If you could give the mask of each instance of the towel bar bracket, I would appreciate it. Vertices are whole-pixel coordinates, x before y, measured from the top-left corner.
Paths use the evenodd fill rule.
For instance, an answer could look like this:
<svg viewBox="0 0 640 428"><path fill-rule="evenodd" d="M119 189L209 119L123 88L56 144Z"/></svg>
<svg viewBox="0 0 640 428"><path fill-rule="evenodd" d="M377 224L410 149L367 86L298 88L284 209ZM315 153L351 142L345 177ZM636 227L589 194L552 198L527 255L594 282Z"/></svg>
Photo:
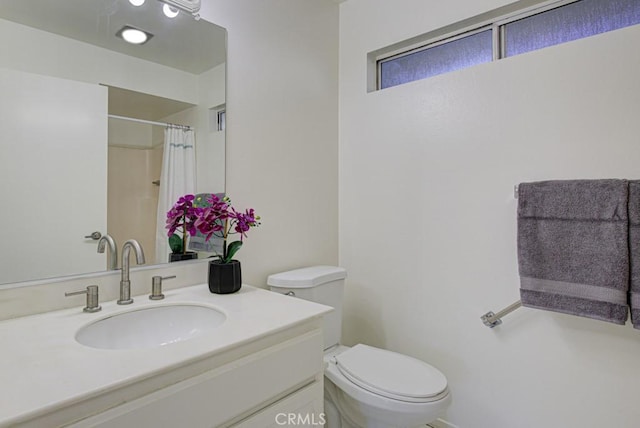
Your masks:
<svg viewBox="0 0 640 428"><path fill-rule="evenodd" d="M503 309L497 313L490 311L483 315L481 319L486 327L493 328L503 323L501 318L514 311L522 306L522 302L520 300L515 302Z"/></svg>
<svg viewBox="0 0 640 428"><path fill-rule="evenodd" d="M495 318L495 313L491 311L489 311L481 317L481 319L486 326L490 328L493 328L501 324L502 324L502 320L499 318Z"/></svg>

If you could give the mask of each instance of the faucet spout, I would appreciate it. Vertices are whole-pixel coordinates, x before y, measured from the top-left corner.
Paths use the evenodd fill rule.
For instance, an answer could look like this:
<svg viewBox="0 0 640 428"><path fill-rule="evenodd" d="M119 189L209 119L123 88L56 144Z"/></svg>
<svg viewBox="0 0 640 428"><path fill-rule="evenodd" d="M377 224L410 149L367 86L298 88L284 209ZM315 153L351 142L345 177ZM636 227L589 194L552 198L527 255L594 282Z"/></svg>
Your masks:
<svg viewBox="0 0 640 428"><path fill-rule="evenodd" d="M97 249L97 253L104 253L107 243L109 247L109 265L108 270L117 270L117 245L115 241L109 234L105 234L99 239Z"/></svg>
<svg viewBox="0 0 640 428"><path fill-rule="evenodd" d="M120 297L116 304L122 305L130 304L134 301L130 296L129 262L129 257L131 249L133 248L136 255L136 260L137 264L144 264L145 262L144 252L140 244L136 240L132 239L125 242L122 249L121 275L120 288Z"/></svg>

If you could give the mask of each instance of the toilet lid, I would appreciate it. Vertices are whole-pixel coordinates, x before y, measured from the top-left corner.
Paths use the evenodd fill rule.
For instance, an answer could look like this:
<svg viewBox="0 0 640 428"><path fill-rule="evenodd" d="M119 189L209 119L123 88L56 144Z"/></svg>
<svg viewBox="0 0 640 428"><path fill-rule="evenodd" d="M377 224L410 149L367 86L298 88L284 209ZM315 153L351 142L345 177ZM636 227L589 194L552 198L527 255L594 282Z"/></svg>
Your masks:
<svg viewBox="0 0 640 428"><path fill-rule="evenodd" d="M440 398L447 388L447 381L444 375L435 368L424 362L405 355L361 344L359 344L336 356L335 359L340 372L351 381L362 388L385 397L398 400L414 402L423 402L434 401Z"/></svg>

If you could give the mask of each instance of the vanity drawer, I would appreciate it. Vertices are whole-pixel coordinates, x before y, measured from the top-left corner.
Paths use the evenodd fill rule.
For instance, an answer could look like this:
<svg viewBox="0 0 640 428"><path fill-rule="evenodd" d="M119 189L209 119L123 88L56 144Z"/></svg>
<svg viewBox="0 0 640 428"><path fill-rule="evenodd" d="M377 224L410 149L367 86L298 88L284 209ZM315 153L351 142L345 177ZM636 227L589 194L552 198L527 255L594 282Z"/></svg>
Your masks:
<svg viewBox="0 0 640 428"><path fill-rule="evenodd" d="M239 420L272 405L278 400L315 382L322 381L323 372L322 359L323 339L321 329L315 329L302 335L274 345L219 367L70 425L75 428L88 427L115 428L138 428L143 426L166 427L186 426L190 428L223 426L230 422Z"/></svg>
<svg viewBox="0 0 640 428"><path fill-rule="evenodd" d="M323 410L324 404L324 397L323 382L317 381L288 396L244 419L237 423L230 425L230 428L276 428L285 426L322 427L326 422Z"/></svg>

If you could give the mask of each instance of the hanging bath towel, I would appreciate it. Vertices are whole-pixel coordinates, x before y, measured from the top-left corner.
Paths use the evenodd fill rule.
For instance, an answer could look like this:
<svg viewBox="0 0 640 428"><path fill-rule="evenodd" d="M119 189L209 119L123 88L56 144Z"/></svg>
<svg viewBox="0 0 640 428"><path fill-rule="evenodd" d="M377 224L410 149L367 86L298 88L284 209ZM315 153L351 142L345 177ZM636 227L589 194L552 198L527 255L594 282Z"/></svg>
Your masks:
<svg viewBox="0 0 640 428"><path fill-rule="evenodd" d="M640 181L629 181L629 202L628 206L629 224L629 245L630 253L629 257L630 263L630 285L629 302L631 310L631 318L634 328L640 329Z"/></svg>
<svg viewBox="0 0 640 428"><path fill-rule="evenodd" d="M583 180L549 181L520 184L518 200L518 258L521 283L520 293L523 306L554 311L606 321L623 325L628 317L627 297L629 280L628 220L627 209L629 187L627 180Z"/></svg>

